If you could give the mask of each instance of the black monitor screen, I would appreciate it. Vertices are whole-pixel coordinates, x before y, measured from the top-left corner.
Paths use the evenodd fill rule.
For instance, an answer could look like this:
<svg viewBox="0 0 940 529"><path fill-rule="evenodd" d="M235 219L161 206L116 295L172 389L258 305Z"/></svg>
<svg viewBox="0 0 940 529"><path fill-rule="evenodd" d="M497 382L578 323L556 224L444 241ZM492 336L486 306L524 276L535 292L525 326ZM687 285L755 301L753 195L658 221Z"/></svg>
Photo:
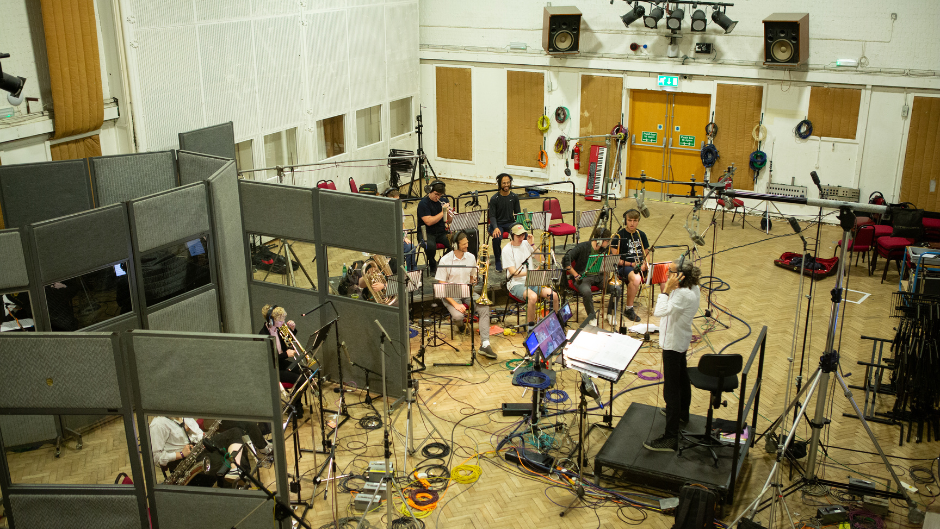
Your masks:
<svg viewBox="0 0 940 529"><path fill-rule="evenodd" d="M566 338L565 333L558 319L554 314L550 314L535 325L526 340L526 347L532 353L535 346L542 351L542 355L546 359L562 345Z"/></svg>
<svg viewBox="0 0 940 529"><path fill-rule="evenodd" d="M572 316L571 308L569 303L565 303L558 312L558 316L562 325L566 324L570 320Z"/></svg>

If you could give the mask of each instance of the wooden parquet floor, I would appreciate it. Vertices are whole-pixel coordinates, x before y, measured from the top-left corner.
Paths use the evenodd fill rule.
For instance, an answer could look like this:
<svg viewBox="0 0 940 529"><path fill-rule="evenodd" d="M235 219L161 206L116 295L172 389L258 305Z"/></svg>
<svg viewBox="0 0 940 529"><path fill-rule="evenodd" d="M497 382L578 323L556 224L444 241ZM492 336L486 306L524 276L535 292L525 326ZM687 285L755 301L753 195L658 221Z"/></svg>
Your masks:
<svg viewBox="0 0 940 529"><path fill-rule="evenodd" d="M503 402L526 402L530 397L511 385L506 363L522 350L522 336L494 336L491 343L499 356L497 362L484 359L474 367L432 367L417 375L419 399L428 419L415 411L413 422L418 440L427 433L429 419L455 451L443 463L450 468L463 463L479 464L483 473L474 484L451 483L427 521L431 527L516 528L548 528L619 527L627 524L618 517L617 506L581 507L562 518L557 515L573 496L569 488L523 474L492 451L497 443L517 423L496 411ZM728 290L713 293L712 301L748 324L720 313L719 320L730 328L698 326L697 333L705 338L693 346L692 364L711 347L717 350L751 332L726 351L748 355L762 325L769 328L758 431L763 431L784 407L799 282L798 274L774 266L772 261L786 251L800 251L801 244L784 220L775 219L770 237L757 227L759 216L747 216L743 230L740 216L733 224L728 214L723 231L718 222L714 274L728 284ZM127 471L127 454L110 454L124 443L121 423L113 422L86 434L84 450L65 449L60 459L53 458L49 446L27 453L9 454L14 481L34 483L110 483L119 470ZM866 265L852 266L847 288L870 294L861 304L845 303L836 343L849 384L860 384L865 372L855 362L868 359L872 347L859 336L892 337L895 321L889 317L890 296L899 282L894 268L881 284L882 259L877 273L869 278ZM831 423L822 433L828 451L819 455L821 477L844 482L852 475L887 483L887 470L879 461L859 421L841 415L853 410L839 389L827 409ZM382 430L365 430L358 421L372 410L360 403L363 393L350 393L352 419L341 428L337 460L341 473L361 473L370 461L382 460ZM825 344L833 277L816 282L804 359L798 342L792 369L807 376L815 369ZM936 442L899 445L899 427L872 423L872 429L903 480L910 483L909 466L928 465L940 446ZM689 244L683 224L692 207L686 204L651 202L652 218L641 220L640 227L652 241L674 214L658 245ZM725 521L730 521L756 496L774 460L760 445L751 449L739 478L734 505L726 510ZM335 511L337 517L354 515L351 494L317 489L307 518L314 528L332 522ZM562 415L560 430L542 439L553 446L552 454L568 454L577 435L577 419L574 413ZM615 422L632 402L663 406L659 385L626 393L614 403ZM840 503L834 496L812 497L795 494L787 500L796 520L814 515L818 504ZM466 361L469 355L469 335L454 337L459 353L443 347L428 349L427 362ZM641 526L671 528L673 517L627 508L620 513ZM302 498L309 501L315 490L311 481L323 456L304 455L299 464L303 482ZM629 369L661 369L660 352L655 346L644 346ZM818 255L829 257L841 235L837 226L822 225ZM557 387L576 399L578 375L571 371L559 373ZM586 442L588 460L601 448L608 432L596 428ZM887 521L888 527L907 526L907 509L896 502ZM693 389L692 414L706 415L707 395ZM701 248L703 276L710 273L711 230ZM297 438L304 448L320 446L320 439L312 439L309 427L303 427ZM736 412L737 395L728 395L729 407L716 410L716 417L732 418ZM617 392L644 383L629 373L614 388ZM453 195L482 186L449 181L448 191ZM396 468L404 466L404 446L395 438L393 449ZM367 516L372 524L384 523L384 508ZM932 507L933 502L923 485L917 500ZM622 199L616 209L618 218L634 202ZM660 250L656 260L672 259L676 250ZM577 198L578 209L593 209L597 204ZM890 409L894 399L882 397L878 411ZM402 412L393 426L404 433L406 420ZM650 301L638 302L638 313L645 318ZM796 434L806 440L811 433L804 423ZM419 453L408 459L409 470L424 457ZM289 469L293 473L292 445L286 447ZM709 212L702 212L702 230L708 225ZM557 408L575 409L571 399ZM811 243L816 229L805 232ZM800 303L803 316L807 305L805 297ZM862 295L854 292L848 297L856 301ZM859 402L864 396L857 390L854 396ZM803 323L799 321L799 336L802 341ZM912 461L904 458L924 458L928 461ZM758 519L766 526L766 514ZM417 337L411 351L417 352Z"/></svg>

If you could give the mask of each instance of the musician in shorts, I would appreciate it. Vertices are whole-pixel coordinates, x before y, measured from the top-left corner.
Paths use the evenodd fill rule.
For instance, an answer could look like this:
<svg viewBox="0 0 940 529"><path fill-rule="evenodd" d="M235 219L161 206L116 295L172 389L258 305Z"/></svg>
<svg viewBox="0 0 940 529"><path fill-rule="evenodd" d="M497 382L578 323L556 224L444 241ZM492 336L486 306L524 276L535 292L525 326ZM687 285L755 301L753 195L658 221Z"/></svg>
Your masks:
<svg viewBox="0 0 940 529"><path fill-rule="evenodd" d="M560 304L560 299L558 294L548 287L526 286L526 278L528 271L536 269L533 244L534 240L522 225L517 223L510 230L512 237L511 242L504 250L502 256L502 262L507 278L507 288L514 297L527 302L527 331L531 331L535 324L536 316L536 305L539 298L552 300L553 309L558 312ZM544 259L539 256L539 261Z"/></svg>

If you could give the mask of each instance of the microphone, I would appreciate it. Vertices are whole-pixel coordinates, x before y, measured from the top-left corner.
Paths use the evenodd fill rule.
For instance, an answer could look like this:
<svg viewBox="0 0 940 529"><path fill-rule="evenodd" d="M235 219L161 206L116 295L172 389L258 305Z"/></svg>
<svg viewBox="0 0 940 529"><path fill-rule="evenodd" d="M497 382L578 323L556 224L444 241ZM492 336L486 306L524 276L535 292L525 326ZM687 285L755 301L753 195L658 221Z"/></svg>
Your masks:
<svg viewBox="0 0 940 529"><path fill-rule="evenodd" d="M639 193L639 197L636 199L639 211L644 218L650 218L650 212L649 208L645 204L645 190L641 190Z"/></svg>
<svg viewBox="0 0 940 529"><path fill-rule="evenodd" d="M802 231L801 227L796 219L792 217L788 217L788 221L791 227L796 234L798 234L803 242L805 248L808 244L805 238L800 231Z"/></svg>
<svg viewBox="0 0 940 529"><path fill-rule="evenodd" d="M696 245L701 246L705 246L705 241L703 237L694 231L687 225L685 227L691 239Z"/></svg>
<svg viewBox="0 0 940 529"><path fill-rule="evenodd" d="M822 190L821 186L820 179L816 171L811 171L810 175L812 179L813 182L819 190L822 195Z"/></svg>

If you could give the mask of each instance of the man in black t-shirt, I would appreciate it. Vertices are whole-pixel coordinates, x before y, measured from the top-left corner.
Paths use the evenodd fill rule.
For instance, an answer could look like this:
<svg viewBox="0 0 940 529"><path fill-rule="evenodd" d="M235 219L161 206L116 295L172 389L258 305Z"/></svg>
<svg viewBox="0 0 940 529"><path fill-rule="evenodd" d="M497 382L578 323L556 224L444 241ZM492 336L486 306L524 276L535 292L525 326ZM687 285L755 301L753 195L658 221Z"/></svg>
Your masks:
<svg viewBox="0 0 940 529"><path fill-rule="evenodd" d="M640 212L635 209L629 209L624 214L624 227L618 231L617 238L614 242L614 253L620 253L618 273L627 285L627 297L625 309L625 317L635 323L642 319L635 313L633 305L648 266L646 261L649 251L649 244L646 234L638 229L640 218Z"/></svg>
<svg viewBox="0 0 940 529"><path fill-rule="evenodd" d="M512 226L515 222L515 215L521 212L520 202L516 194L511 192L512 177L505 172L497 176L499 191L493 195L489 202L488 220L492 239L491 245L497 271L502 271L501 254L501 246L504 233L509 233Z"/></svg>
<svg viewBox="0 0 940 529"><path fill-rule="evenodd" d="M601 273L584 275L590 255L606 254L610 243L610 231L604 227L599 227L594 230L591 240L580 243L568 250L563 259L562 264L572 280L576 289L581 296L588 319L597 319L593 303L592 285L602 289L606 278L606 273ZM610 295L607 311L607 320L611 327L615 326L615 315L616 305L621 293L620 287L609 286L608 291Z"/></svg>
<svg viewBox="0 0 940 529"><path fill-rule="evenodd" d="M426 246L425 248L429 270L432 276L436 275L437 267L436 253L438 243L443 244L445 253L452 249L447 236L447 229L451 220L448 201L441 199L446 191L445 184L439 180L432 184L430 192L418 203L417 214L419 221L419 240L422 236L420 226L425 226L426 240L421 240Z"/></svg>

